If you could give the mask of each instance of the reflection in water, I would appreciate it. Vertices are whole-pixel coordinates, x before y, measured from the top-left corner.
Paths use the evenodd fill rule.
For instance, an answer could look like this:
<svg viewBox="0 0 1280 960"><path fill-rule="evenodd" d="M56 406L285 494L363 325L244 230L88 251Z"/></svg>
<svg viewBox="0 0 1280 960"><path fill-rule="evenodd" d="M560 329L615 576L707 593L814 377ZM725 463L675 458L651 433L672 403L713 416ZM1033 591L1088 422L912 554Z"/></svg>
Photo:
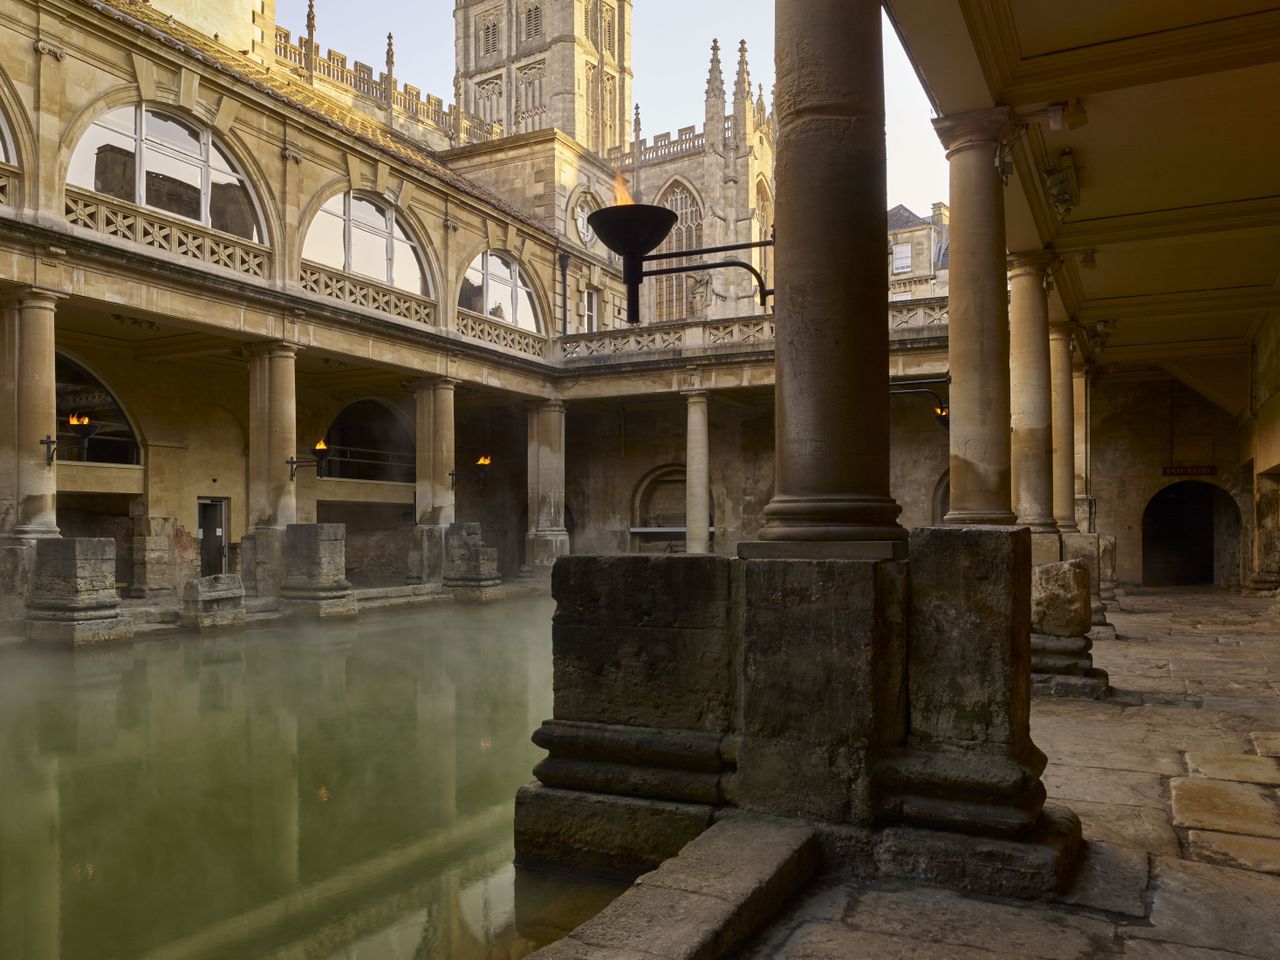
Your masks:
<svg viewBox="0 0 1280 960"><path fill-rule="evenodd" d="M616 889L565 888L546 878L519 877L511 866L512 798L538 758L528 734L551 710L550 601L538 599L481 607L443 607L349 625L270 630L232 638L169 640L76 655L25 648L0 649L0 956L37 960L252 957L364 960L519 958L597 910ZM535 917L516 918L516 884L523 904L544 904Z"/></svg>

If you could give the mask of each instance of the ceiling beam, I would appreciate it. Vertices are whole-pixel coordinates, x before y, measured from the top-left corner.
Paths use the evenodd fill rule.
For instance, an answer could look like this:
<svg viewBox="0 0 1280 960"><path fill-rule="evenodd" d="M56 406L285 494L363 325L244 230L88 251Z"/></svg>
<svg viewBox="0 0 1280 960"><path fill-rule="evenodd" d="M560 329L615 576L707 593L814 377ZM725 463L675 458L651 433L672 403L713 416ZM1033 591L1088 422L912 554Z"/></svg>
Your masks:
<svg viewBox="0 0 1280 960"><path fill-rule="evenodd" d="M1145 318L1152 319L1168 319L1182 317L1203 317L1227 314L1248 313L1280 307L1280 291L1272 287L1251 286L1110 298L1092 299L1085 301L1076 312L1075 319L1083 323Z"/></svg>
<svg viewBox="0 0 1280 960"><path fill-rule="evenodd" d="M1280 229L1280 195L1128 214L1063 223L1054 239L1054 248L1060 253L1080 253L1106 245L1183 237L1261 228Z"/></svg>
<svg viewBox="0 0 1280 960"><path fill-rule="evenodd" d="M176 360L228 352L241 345L240 341L216 334L192 333L161 338L146 343L134 349L134 358L140 362Z"/></svg>
<svg viewBox="0 0 1280 960"><path fill-rule="evenodd" d="M1096 358L1102 363L1160 363L1179 360L1217 358L1247 358L1250 354L1250 346L1245 340L1231 338L1124 345L1120 346L1107 345Z"/></svg>

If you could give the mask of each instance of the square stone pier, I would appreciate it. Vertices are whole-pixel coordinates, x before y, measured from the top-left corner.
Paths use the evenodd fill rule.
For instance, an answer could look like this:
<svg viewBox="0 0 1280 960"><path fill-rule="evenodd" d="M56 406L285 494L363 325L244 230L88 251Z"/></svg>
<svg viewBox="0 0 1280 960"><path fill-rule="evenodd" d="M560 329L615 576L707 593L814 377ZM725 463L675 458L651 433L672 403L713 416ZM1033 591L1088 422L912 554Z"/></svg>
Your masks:
<svg viewBox="0 0 1280 960"><path fill-rule="evenodd" d="M533 736L549 754L517 797L516 842L518 863L631 878L663 861L725 814L737 810L802 820L817 826L832 864L860 876L917 878L997 895L1042 898L1060 891L1076 861L1081 830L1073 812L1045 807L1041 776L1046 760L1030 739L1030 534L1008 527L918 528L911 536L910 560L731 559L708 556L565 557L554 568L554 715Z"/></svg>
<svg viewBox="0 0 1280 960"><path fill-rule="evenodd" d="M115 589L116 573L115 541L108 538L47 538L36 541L31 592L26 603L26 636L29 641L70 646L77 646L130 639L133 635L133 621L121 616L120 601Z"/></svg>

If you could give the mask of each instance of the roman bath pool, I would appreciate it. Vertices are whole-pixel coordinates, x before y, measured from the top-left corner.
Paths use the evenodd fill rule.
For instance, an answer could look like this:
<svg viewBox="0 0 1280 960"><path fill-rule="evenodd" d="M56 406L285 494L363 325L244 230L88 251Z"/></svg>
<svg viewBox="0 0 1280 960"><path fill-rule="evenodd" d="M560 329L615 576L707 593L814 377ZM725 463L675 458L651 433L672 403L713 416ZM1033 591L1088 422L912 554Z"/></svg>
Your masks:
<svg viewBox="0 0 1280 960"><path fill-rule="evenodd" d="M360 960L520 958L600 909L619 888L576 885L516 871L512 866L513 797L540 756L529 735L551 712L550 600L537 597L482 606L438 605L409 613L363 618L359 623L269 628L213 638L175 637L74 654L16 646L0 647L0 956L24 960L196 960L216 957Z"/></svg>

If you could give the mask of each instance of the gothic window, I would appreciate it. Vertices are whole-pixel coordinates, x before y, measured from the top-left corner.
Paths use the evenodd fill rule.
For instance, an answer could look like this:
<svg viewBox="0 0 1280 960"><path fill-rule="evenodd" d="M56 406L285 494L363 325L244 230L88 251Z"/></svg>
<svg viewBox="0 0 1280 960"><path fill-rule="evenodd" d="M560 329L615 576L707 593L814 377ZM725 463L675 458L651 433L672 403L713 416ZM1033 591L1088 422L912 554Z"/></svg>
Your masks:
<svg viewBox="0 0 1280 960"><path fill-rule="evenodd" d="M432 297L428 273L424 269L417 245L398 223L395 208L368 197L348 192L332 197L317 213L307 233L303 249L303 259L351 274L357 274L416 295Z"/></svg>
<svg viewBox="0 0 1280 960"><path fill-rule="evenodd" d="M489 123L504 121L503 98L503 83L501 77L494 77L477 83L476 92L476 114Z"/></svg>
<svg viewBox="0 0 1280 960"><path fill-rule="evenodd" d="M600 41L598 27L600 6L598 0L584 0L583 8L584 14L584 35L591 43L598 46Z"/></svg>
<svg viewBox="0 0 1280 960"><path fill-rule="evenodd" d="M17 165L16 152L13 146L12 137L6 119L2 113L0 113L0 162L12 165Z"/></svg>
<svg viewBox="0 0 1280 960"><path fill-rule="evenodd" d="M616 15L613 8L606 6L604 9L604 49L608 52L613 53L615 49Z"/></svg>
<svg viewBox="0 0 1280 960"><path fill-rule="evenodd" d="M757 184L756 208L760 226L759 239L768 240L773 238L774 215L773 203L769 189L765 181L761 179ZM761 272L767 283L771 281L773 268L773 247L761 248L760 261Z"/></svg>
<svg viewBox="0 0 1280 960"><path fill-rule="evenodd" d="M542 37L542 8L540 4L532 4L526 8L524 15L524 39L527 41Z"/></svg>
<svg viewBox="0 0 1280 960"><path fill-rule="evenodd" d="M257 243L266 242L257 205L245 178L230 158L214 141L209 131L178 117L139 104L115 109L93 123L82 137L71 159L67 184L163 211Z"/></svg>
<svg viewBox="0 0 1280 960"><path fill-rule="evenodd" d="M490 10L477 19L478 44L481 56L487 57L499 54L501 43L501 10Z"/></svg>
<svg viewBox="0 0 1280 960"><path fill-rule="evenodd" d="M519 68L517 75L518 79L516 119L517 128L523 132L529 132L541 128L541 120L545 113L543 98L543 80L545 72L545 62L541 61Z"/></svg>
<svg viewBox="0 0 1280 960"><path fill-rule="evenodd" d="M703 243L703 213L701 205L688 187L679 182L666 189L658 204L675 212L678 217L677 223L659 249L659 253L669 253L702 247ZM689 301L697 278L679 274L656 278L655 297L655 318L658 323L685 319L689 317ZM676 266L695 261L690 258L663 260L661 266Z"/></svg>
<svg viewBox="0 0 1280 960"><path fill-rule="evenodd" d="M486 251L473 261L464 278L458 304L460 309L537 332L541 331L541 320L533 287L524 269L512 255L497 251Z"/></svg>
<svg viewBox="0 0 1280 960"><path fill-rule="evenodd" d="M616 78L610 74L606 74L604 78L603 104L605 125L605 142L603 146L606 149L619 144L616 134L618 123L618 99L616 95Z"/></svg>

